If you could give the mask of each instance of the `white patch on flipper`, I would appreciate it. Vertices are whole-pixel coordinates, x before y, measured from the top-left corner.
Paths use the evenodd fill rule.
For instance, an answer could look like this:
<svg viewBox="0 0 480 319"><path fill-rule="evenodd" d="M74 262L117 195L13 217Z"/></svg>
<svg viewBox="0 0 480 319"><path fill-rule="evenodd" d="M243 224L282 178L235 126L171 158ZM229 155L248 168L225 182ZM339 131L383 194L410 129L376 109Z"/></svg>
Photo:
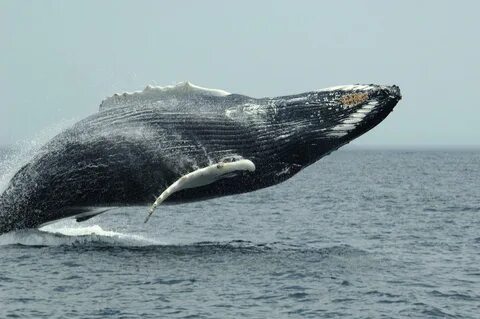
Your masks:
<svg viewBox="0 0 480 319"><path fill-rule="evenodd" d="M223 162L218 163L196 170L181 177L164 191L156 200L151 207L146 219L145 220L145 224L156 209L155 208L168 198L168 197L174 193L184 189L193 188L208 185L220 179L231 177L231 173L239 171L248 171L252 172L255 171L255 166L252 161L245 159L241 159L236 161L227 163Z"/></svg>
<svg viewBox="0 0 480 319"><path fill-rule="evenodd" d="M162 86L154 86L148 85L143 91L127 92L120 94L116 94L103 100L100 106L100 111L126 105L139 106L152 105L165 100L177 98L197 96L212 96L221 97L230 95L231 93L218 89L214 89L197 86L187 81L173 85L161 87Z"/></svg>

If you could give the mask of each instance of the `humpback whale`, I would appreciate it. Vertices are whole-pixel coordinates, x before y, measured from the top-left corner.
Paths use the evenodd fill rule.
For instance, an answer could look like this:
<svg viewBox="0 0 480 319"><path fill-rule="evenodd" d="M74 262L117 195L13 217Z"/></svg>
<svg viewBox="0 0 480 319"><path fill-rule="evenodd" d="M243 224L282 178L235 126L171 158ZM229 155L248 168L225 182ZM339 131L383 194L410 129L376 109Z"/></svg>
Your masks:
<svg viewBox="0 0 480 319"><path fill-rule="evenodd" d="M174 86L160 87L148 86L142 91L114 95L101 102L98 112L78 122L56 136L40 149L34 157L15 174L0 197L0 233L25 228L33 228L67 217L82 221L116 207L131 205L150 207L149 217L162 202L174 204L248 192L278 184L293 176L304 168L373 128L389 114L401 98L398 86L366 85L348 85L316 90L290 96L254 98L221 90L203 88L186 82Z"/></svg>

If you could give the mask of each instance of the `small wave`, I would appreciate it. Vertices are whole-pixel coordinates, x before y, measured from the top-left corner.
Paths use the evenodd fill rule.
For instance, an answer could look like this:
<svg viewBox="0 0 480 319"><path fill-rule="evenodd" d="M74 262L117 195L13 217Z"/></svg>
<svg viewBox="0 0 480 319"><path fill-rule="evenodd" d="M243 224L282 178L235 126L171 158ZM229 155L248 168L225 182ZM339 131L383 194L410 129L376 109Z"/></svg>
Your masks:
<svg viewBox="0 0 480 319"><path fill-rule="evenodd" d="M443 212L447 213L456 212L480 212L480 207L470 206L446 206L441 208L435 207L424 207L423 210L425 212Z"/></svg>
<svg viewBox="0 0 480 319"><path fill-rule="evenodd" d="M459 291L444 292L437 290L431 290L430 294L435 297L441 297L451 299L456 299L464 301L473 301L478 300L478 297L474 295L467 294L466 292L457 292Z"/></svg>

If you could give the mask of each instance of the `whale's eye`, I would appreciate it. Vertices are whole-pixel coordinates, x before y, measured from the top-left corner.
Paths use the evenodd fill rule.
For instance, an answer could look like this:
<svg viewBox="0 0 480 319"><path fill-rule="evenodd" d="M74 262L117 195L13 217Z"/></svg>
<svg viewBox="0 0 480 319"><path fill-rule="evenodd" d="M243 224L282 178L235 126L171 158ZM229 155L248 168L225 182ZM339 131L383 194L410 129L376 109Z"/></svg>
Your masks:
<svg viewBox="0 0 480 319"><path fill-rule="evenodd" d="M342 104L350 107L358 105L365 102L368 98L368 94L366 93L354 93L352 94L348 94L343 96L339 99Z"/></svg>

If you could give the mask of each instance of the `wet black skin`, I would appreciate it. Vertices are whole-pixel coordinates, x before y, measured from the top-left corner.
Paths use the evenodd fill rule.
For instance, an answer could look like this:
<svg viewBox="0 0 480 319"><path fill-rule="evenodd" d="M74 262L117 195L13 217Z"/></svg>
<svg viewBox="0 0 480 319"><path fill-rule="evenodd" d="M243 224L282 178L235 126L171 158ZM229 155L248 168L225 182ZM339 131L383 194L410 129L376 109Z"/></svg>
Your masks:
<svg viewBox="0 0 480 319"><path fill-rule="evenodd" d="M223 179L206 186L180 191L169 198L169 203L179 203L247 192L277 184L291 177L307 166L373 128L391 112L401 97L398 87L373 86L366 92L340 90L311 92L290 96L257 99L234 94L223 97L209 96L186 96L176 105L133 107L127 105L103 110L81 121L58 135L43 147L33 159L16 173L0 198L0 233L23 228L33 228L58 219L73 216L101 207L136 205L149 205L167 187L184 174L216 162L242 157L251 160L256 166L255 172L242 172L233 177ZM330 130L373 99L379 104L344 136L331 136ZM361 93L358 103L346 105L342 97ZM258 106L255 111L250 110L252 105Z"/></svg>

